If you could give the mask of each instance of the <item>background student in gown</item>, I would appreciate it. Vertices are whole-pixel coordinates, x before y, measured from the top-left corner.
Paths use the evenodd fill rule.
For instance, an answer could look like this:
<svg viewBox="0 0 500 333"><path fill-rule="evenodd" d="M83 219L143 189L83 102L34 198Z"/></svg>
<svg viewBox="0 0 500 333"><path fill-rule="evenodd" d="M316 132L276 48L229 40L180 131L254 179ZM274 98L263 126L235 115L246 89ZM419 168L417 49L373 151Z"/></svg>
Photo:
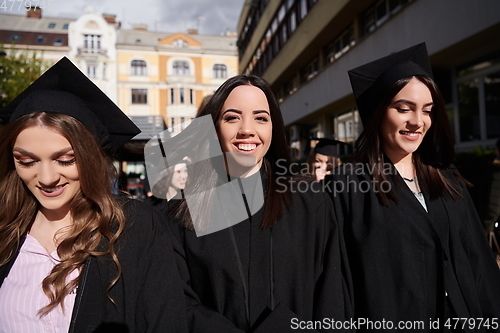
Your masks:
<svg viewBox="0 0 500 333"><path fill-rule="evenodd" d="M0 112L1 116L11 122L0 131L0 269L0 332L187 332L183 292L168 232L156 214L146 204L112 195L112 175L115 170L107 154L140 132L121 110L65 57L45 73Z"/></svg>
<svg viewBox="0 0 500 333"><path fill-rule="evenodd" d="M421 321L424 327L413 327L413 331L431 331L438 322L441 330L463 331L463 319L454 330L457 318L471 318L465 327L466 332L499 331L500 312L500 273L486 242L482 226L467 190L467 183L452 164L454 156L454 145L443 99L433 79L425 44L422 43L350 70L349 75L364 129L356 144L356 153L352 163L343 165L333 176L336 186L332 194L338 221L342 220L353 284L355 314L357 318L392 321L396 325L401 321ZM371 331L366 327L358 327L359 331Z"/></svg>
<svg viewBox="0 0 500 333"><path fill-rule="evenodd" d="M151 195L143 201L153 206L163 215L167 215L171 207L175 206L182 198L183 191L187 183L189 174L188 167L188 160L183 160L183 161L172 166L166 170L166 176L154 185L155 187L153 191L156 195Z"/></svg>
<svg viewBox="0 0 500 333"><path fill-rule="evenodd" d="M341 142L336 140L321 138L315 146L313 152L308 156L307 161L308 169L311 175L318 181L323 180L326 175L330 175L335 167L339 166L342 162L340 158L340 150L339 145L344 144Z"/></svg>
<svg viewBox="0 0 500 333"><path fill-rule="evenodd" d="M209 142L210 134L192 149L204 151L222 149L223 155L215 153L210 160L200 162L197 153L187 153L193 160L185 193L186 199L182 201L176 213L177 219L167 221L179 246L177 256L180 272L193 293L188 295L188 320L191 332L281 332L294 331L294 319L301 326L313 320L333 319L341 321L349 317L351 313L343 269L342 244L331 201L326 193L303 187L298 191L294 180L288 174L290 161L281 112L269 85L263 80L255 76L240 75L229 79L219 87L208 103L186 129L188 133L198 120L207 118L214 127L215 144ZM231 220L238 202L243 209L244 218L238 224ZM220 222L226 226L213 232L203 232ZM193 203L199 203L204 213L193 212ZM193 222L196 216L203 216L200 226ZM206 126L200 126L200 130L191 130L199 135ZM181 132L179 142L193 142L182 137ZM197 200L190 201L190 195L199 195ZM259 193L264 206L258 207ZM316 326L316 331L329 328ZM165 148L171 147L167 141Z"/></svg>

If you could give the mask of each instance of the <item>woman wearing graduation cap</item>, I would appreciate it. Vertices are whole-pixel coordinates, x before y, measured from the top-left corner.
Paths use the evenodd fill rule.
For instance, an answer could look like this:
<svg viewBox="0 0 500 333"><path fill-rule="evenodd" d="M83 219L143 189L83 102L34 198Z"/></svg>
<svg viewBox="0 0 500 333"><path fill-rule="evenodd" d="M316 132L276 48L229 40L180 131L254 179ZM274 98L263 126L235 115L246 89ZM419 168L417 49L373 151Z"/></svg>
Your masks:
<svg viewBox="0 0 500 333"><path fill-rule="evenodd" d="M156 215L144 204L111 195L113 166L107 154L139 133L138 129L109 98L77 69L66 57L51 68L0 112L9 122L0 133L0 240L0 332L85 332L102 331L125 332L182 332L187 330L182 293L169 236Z"/></svg>
<svg viewBox="0 0 500 333"><path fill-rule="evenodd" d="M415 331L430 331L434 329L471 332L498 331L500 314L500 273L486 242L479 219L466 187L467 183L453 166L454 146L443 99L433 79L425 44L420 44L348 71L364 129L357 142L354 163L343 165L333 178L336 183L333 196L337 217L343 224L351 273L356 317L372 322L358 327L358 331L385 330L406 328Z"/></svg>
<svg viewBox="0 0 500 333"><path fill-rule="evenodd" d="M188 321L192 332L290 332L307 328L311 332L335 328L332 320L339 322L339 331L348 331L343 321L351 312L344 281L340 238L330 198L323 192L308 190L306 186L298 188L290 176L290 162L281 112L268 83L255 76L239 75L229 79L218 88L208 103L187 128L173 139L191 144L194 148L171 157L172 164L187 154L193 161L189 174L190 180L184 191L185 198L181 201L176 220L168 221L174 236L178 241L178 264L181 274L195 294L188 294ZM165 150L176 145L167 141L164 146ZM211 151L212 155L199 157L201 153ZM213 131L200 135L212 126ZM187 140L190 132L196 134Z"/></svg>
<svg viewBox="0 0 500 333"><path fill-rule="evenodd" d="M315 177L317 181L323 180L326 175L330 175L335 167L339 166L342 162L340 158L340 152L339 145L345 144L341 142L336 140L321 138L316 145L314 149L312 154L308 157L307 162L308 167L311 175Z"/></svg>

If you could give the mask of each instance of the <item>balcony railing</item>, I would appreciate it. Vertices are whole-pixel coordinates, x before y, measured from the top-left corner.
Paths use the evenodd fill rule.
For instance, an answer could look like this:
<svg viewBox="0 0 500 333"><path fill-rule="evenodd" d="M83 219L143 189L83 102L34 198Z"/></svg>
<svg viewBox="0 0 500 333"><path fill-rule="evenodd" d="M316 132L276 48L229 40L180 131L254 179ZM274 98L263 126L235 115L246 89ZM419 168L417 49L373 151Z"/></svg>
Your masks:
<svg viewBox="0 0 500 333"><path fill-rule="evenodd" d="M87 48L81 47L77 49L78 53L79 56L88 54L89 55L93 54L100 55L107 55L107 51L106 49L98 48Z"/></svg>

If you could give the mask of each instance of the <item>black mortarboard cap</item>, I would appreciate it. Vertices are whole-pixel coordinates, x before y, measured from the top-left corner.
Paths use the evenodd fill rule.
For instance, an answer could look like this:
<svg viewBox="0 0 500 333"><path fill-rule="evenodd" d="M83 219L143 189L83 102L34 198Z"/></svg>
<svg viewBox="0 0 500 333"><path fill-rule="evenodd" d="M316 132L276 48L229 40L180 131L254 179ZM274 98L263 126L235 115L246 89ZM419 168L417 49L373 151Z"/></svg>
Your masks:
<svg viewBox="0 0 500 333"><path fill-rule="evenodd" d="M363 65L348 71L348 73L358 109L363 125L367 125L374 110L388 91L391 86L400 79L411 76L420 75L433 78L432 71L425 43L421 43L411 47Z"/></svg>
<svg viewBox="0 0 500 333"><path fill-rule="evenodd" d="M314 153L322 154L322 155L338 157L341 155L340 152L340 145L344 144L343 142L331 139L321 138L314 148Z"/></svg>
<svg viewBox="0 0 500 333"><path fill-rule="evenodd" d="M323 155L337 157L341 157L344 155L349 155L353 153L353 148L351 144L341 141L332 139L324 138L310 138L310 140L318 140L318 141L314 148L313 153L318 153Z"/></svg>
<svg viewBox="0 0 500 333"><path fill-rule="evenodd" d="M104 149L110 153L141 132L137 127L121 110L116 104L89 79L67 58L64 57L50 68L12 101L0 111L0 118L10 122L27 114L40 111L53 112L69 115L83 123L96 137Z"/></svg>

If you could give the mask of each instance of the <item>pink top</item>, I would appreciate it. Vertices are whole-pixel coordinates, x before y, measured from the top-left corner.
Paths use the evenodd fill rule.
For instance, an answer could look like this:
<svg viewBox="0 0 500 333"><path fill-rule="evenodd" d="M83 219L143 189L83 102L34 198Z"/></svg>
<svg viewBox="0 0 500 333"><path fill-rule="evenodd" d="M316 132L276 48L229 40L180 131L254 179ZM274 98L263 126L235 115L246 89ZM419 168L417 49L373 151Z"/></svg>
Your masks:
<svg viewBox="0 0 500 333"><path fill-rule="evenodd" d="M41 317L37 316L38 311L50 302L40 286L43 280L57 263L59 258L55 250L50 256L43 246L33 237L28 234L18 256L0 289L0 333L7 332L25 333L42 332L66 333L69 329L71 317L76 296L76 289L66 296L64 302L65 310L63 314L61 306L54 308L48 315ZM73 271L68 278L68 282L78 276L78 271Z"/></svg>

